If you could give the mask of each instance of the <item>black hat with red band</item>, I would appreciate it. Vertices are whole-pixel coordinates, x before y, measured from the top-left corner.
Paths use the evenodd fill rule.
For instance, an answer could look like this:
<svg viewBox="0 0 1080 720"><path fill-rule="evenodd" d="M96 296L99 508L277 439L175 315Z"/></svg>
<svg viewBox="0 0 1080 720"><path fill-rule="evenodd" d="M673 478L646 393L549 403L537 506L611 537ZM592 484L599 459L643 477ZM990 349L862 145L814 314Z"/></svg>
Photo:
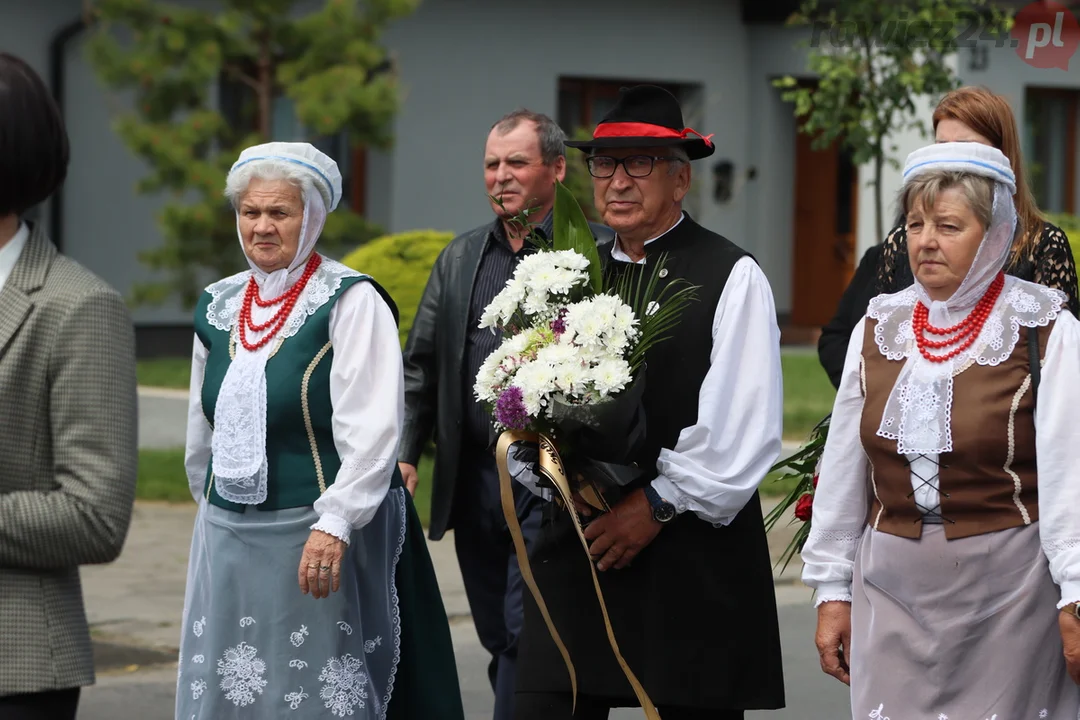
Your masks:
<svg viewBox="0 0 1080 720"><path fill-rule="evenodd" d="M691 160L701 159L712 155L715 149L711 140L712 134L705 136L684 125L681 109L677 100L669 91L650 84L621 89L617 103L598 124L591 140L565 142L565 146L586 150L612 148L682 146Z"/></svg>

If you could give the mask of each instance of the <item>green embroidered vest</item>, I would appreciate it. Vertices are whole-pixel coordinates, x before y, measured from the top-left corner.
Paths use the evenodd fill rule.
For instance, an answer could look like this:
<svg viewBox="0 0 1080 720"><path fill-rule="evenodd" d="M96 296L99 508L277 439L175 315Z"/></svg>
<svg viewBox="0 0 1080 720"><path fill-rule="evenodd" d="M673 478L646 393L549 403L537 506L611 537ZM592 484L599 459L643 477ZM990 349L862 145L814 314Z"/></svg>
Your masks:
<svg viewBox="0 0 1080 720"><path fill-rule="evenodd" d="M340 286L331 298L310 315L296 334L284 340L276 339L265 367L267 395L267 428L266 447L268 476L266 501L253 507L263 510L275 510L312 505L334 480L341 464L333 439L330 371L334 352L329 339L329 321L332 307L346 289L361 281L371 282L384 294L375 282L367 276L342 277ZM235 352L236 335L215 327L207 321L207 309L213 298L209 292L203 292L195 313L195 332L208 352L201 390L203 413L212 429L219 390ZM205 483L207 502L229 510L244 512L249 506L226 501L215 490L212 456Z"/></svg>

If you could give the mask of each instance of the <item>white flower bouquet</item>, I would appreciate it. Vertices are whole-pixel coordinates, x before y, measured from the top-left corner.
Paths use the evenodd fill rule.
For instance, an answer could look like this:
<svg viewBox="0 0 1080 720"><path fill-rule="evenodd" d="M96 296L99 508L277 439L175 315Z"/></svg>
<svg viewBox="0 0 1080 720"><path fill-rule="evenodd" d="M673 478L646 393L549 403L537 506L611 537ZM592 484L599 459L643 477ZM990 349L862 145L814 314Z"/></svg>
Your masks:
<svg viewBox="0 0 1080 720"><path fill-rule="evenodd" d="M474 394L490 410L496 431L534 434L548 438L575 470L569 477L590 477L600 497L631 481L639 472L628 467L645 431L645 419L641 404L646 353L673 327L685 305L694 299L696 288L678 279L659 288L665 258L651 259L648 276L641 265L604 269L590 227L572 195L560 184L557 189L552 238L549 243L532 233L528 236L541 250L521 260L511 280L486 308L479 326L503 334L502 344L485 360L475 379Z"/></svg>

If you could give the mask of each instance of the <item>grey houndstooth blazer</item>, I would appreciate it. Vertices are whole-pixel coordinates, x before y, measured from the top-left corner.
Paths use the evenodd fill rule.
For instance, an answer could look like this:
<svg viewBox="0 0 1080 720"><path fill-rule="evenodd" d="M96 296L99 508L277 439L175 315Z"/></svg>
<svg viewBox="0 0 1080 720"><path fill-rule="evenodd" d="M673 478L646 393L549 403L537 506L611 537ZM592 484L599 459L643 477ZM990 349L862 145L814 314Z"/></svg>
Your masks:
<svg viewBox="0 0 1080 720"><path fill-rule="evenodd" d="M82 686L94 683L93 659L79 576L78 565L110 562L118 556L129 528L135 489L137 460L137 408L133 327L126 306L119 294L78 264L60 254L36 224L0 295L0 696Z"/></svg>

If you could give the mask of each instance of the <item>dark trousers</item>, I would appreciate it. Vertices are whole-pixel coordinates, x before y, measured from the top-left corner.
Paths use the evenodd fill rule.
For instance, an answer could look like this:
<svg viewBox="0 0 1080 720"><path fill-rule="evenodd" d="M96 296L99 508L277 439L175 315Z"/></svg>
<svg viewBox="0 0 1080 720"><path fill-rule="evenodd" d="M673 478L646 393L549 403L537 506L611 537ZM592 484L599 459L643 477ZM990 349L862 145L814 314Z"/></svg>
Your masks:
<svg viewBox="0 0 1080 720"><path fill-rule="evenodd" d="M487 671L495 695L494 720L511 720L513 715L515 677L518 638L523 624L523 592L527 591L524 585L512 540L502 511L497 466L493 455L481 451L472 454L463 461L457 484L454 515L455 547L473 620L481 645L493 656ZM527 547L530 551L540 528L543 501L519 483L514 482L514 493L517 515Z"/></svg>
<svg viewBox="0 0 1080 720"><path fill-rule="evenodd" d="M80 687L64 690L6 696L0 697L0 718L7 720L75 720L80 693Z"/></svg>
<svg viewBox="0 0 1080 720"><path fill-rule="evenodd" d="M612 705L600 698L578 695L575 713L571 693L518 693L516 697L516 710L513 716L514 720L607 720ZM722 710L686 708L671 706L661 706L657 708L663 720L743 720L745 713L741 710Z"/></svg>

